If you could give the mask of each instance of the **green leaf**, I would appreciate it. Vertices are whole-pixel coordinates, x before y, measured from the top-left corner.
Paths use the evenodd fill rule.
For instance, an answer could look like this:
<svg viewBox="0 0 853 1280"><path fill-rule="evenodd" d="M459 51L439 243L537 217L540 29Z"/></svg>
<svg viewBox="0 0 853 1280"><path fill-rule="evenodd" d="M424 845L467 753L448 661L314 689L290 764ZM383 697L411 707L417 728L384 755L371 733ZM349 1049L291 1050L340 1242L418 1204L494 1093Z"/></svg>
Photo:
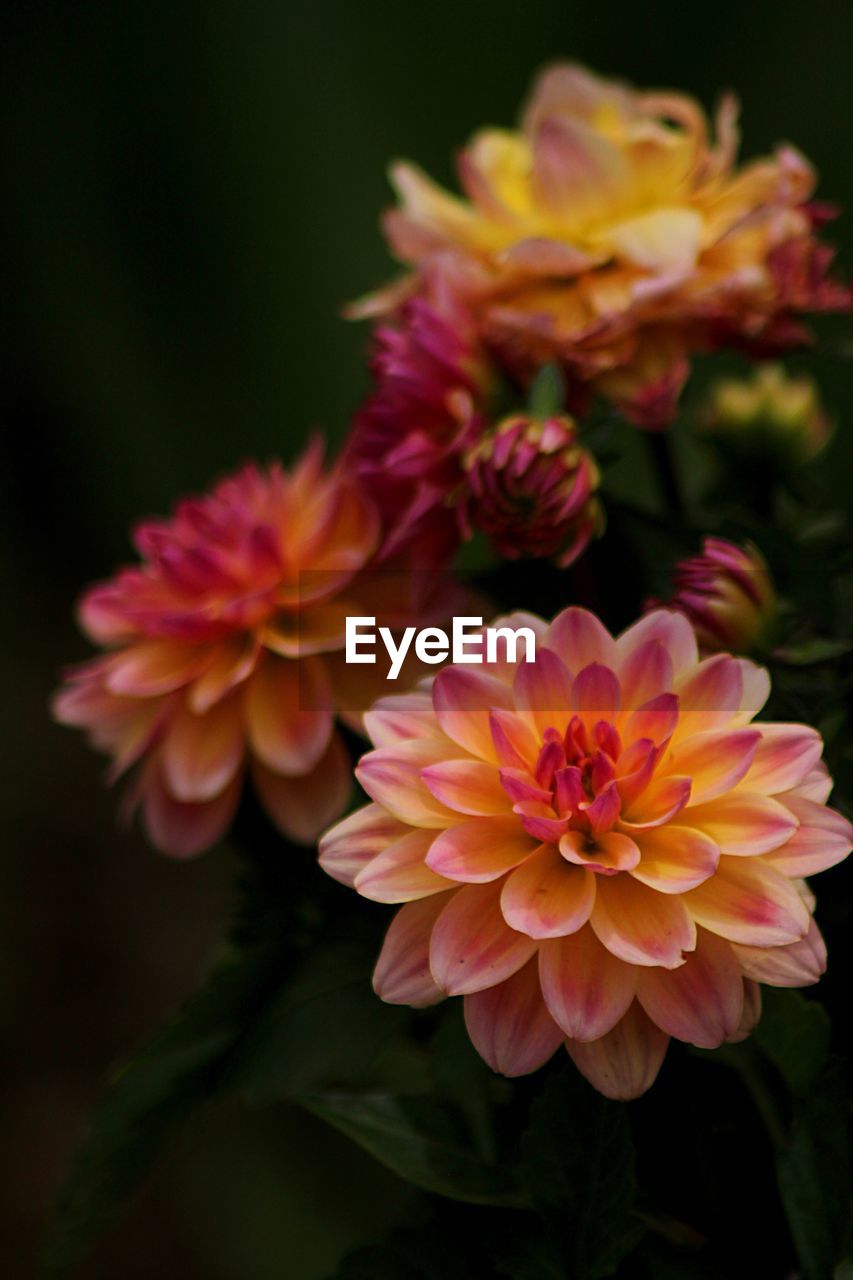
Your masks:
<svg viewBox="0 0 853 1280"><path fill-rule="evenodd" d="M84 1257L97 1239L118 1217L143 1180L176 1124L198 1103L214 1094L224 1082L233 1051L268 979L270 956L264 951L228 963L213 975L207 987L187 1004L180 1016L119 1072L112 1086L92 1114L88 1134L78 1151L54 1209L41 1259L41 1275L60 1277Z"/></svg>
<svg viewBox="0 0 853 1280"><path fill-rule="evenodd" d="M531 385L528 399L530 416L539 419L544 419L564 411L566 390L563 376L558 366L554 363L549 363L542 368Z"/></svg>
<svg viewBox="0 0 853 1280"><path fill-rule="evenodd" d="M824 1080L822 1090L802 1103L795 1118L790 1138L777 1162L777 1177L784 1208L800 1261L804 1280L826 1280L847 1255L853 1227L853 1157L851 1153L851 1126L846 1089L838 1074Z"/></svg>
<svg viewBox="0 0 853 1280"><path fill-rule="evenodd" d="M530 1197L559 1241L566 1280L600 1280L613 1274L621 1260L635 1247L645 1230L634 1212L636 1185L634 1148L626 1106L603 1098L575 1073L566 1071L551 1077L532 1109L530 1126L523 1142L525 1181ZM552 1272L542 1269L543 1279Z"/></svg>
<svg viewBox="0 0 853 1280"><path fill-rule="evenodd" d="M427 1191L466 1202L507 1206L519 1203L510 1173L499 1165L487 1163L474 1153L474 1145L453 1109L428 1096L396 1097L388 1093L360 1094L324 1091L295 1099L305 1108L334 1126L402 1178Z"/></svg>
<svg viewBox="0 0 853 1280"><path fill-rule="evenodd" d="M762 1017L755 1032L755 1041L778 1069L791 1091L799 1095L805 1095L810 1091L828 1059L831 1029L829 1017L823 1007L795 990L764 989Z"/></svg>
<svg viewBox="0 0 853 1280"><path fill-rule="evenodd" d="M389 1238L381 1244L358 1249L343 1260L331 1280L438 1280L482 1280L483 1272L478 1264L465 1257L456 1240L449 1238L438 1223L431 1223L420 1229L406 1229L393 1232Z"/></svg>
<svg viewBox="0 0 853 1280"><path fill-rule="evenodd" d="M833 1276L833 1280L853 1280L853 1261L849 1260L845 1260L836 1269Z"/></svg>
<svg viewBox="0 0 853 1280"><path fill-rule="evenodd" d="M830 661L849 653L852 647L850 641L839 639L815 637L793 645L774 649L772 655L776 661L793 666L808 666Z"/></svg>

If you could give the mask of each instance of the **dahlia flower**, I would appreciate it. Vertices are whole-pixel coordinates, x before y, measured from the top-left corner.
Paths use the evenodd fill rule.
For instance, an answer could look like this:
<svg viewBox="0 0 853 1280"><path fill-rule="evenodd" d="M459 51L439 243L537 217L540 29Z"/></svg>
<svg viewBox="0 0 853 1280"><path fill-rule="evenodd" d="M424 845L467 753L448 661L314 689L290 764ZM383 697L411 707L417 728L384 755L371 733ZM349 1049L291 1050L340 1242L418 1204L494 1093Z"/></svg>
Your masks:
<svg viewBox="0 0 853 1280"><path fill-rule="evenodd" d="M756 455L763 459L774 456L784 463L799 465L809 461L822 451L832 435L833 425L823 405L817 385L808 375L789 375L780 364L766 363L758 366L751 377L719 379L711 388L705 418L706 429L741 456Z"/></svg>
<svg viewBox="0 0 853 1280"><path fill-rule="evenodd" d="M481 409L488 394L491 377L487 360L477 342L468 310L441 286L429 297L418 297L405 304L394 322L377 328L372 366L375 389L357 415L346 447L346 460L376 504L384 523L384 559L403 559L414 568L429 569L446 564L459 544L460 530L450 499L462 481L462 452L481 428Z"/></svg>
<svg viewBox="0 0 853 1280"><path fill-rule="evenodd" d="M463 515L467 529L480 528L489 535L497 550L508 558L554 556L560 568L572 563L602 527L602 509L595 495L600 477L594 458L581 446L573 420L561 414L540 420L521 413L506 418L491 431L482 435L467 451L464 461L466 484Z"/></svg>
<svg viewBox="0 0 853 1280"><path fill-rule="evenodd" d="M741 547L725 539L707 536L703 542L702 554L680 561L676 566L674 577L675 591L667 606L684 614L692 623L701 649L705 653L727 650L744 654L764 648L773 630L777 609L776 593L766 562L754 546Z"/></svg>
<svg viewBox="0 0 853 1280"><path fill-rule="evenodd" d="M510 1077L532 1072L562 1044L590 1082L609 1097L632 1098L646 1090L657 1076L670 1036L705 1048L746 1037L760 1015L758 983L793 987L816 981L825 965L825 947L812 917L813 899L802 878L841 861L850 850L851 825L824 804L831 788L817 731L803 725L754 722L770 690L766 670L726 654L699 659L695 634L685 616L663 610L647 615L615 640L592 613L570 607L550 623L522 614L493 625L533 627L538 637L534 662L514 662L510 654L488 667L448 666L428 688L378 701L365 718L375 749L364 756L356 772L372 802L335 826L320 842L320 860L327 872L373 900L402 904L389 929L374 975L375 990L385 1001L420 1006L462 994L469 1037L491 1068Z"/></svg>
<svg viewBox="0 0 853 1280"><path fill-rule="evenodd" d="M733 344L762 354L790 348L808 336L798 318L804 313L850 307L851 290L827 278L832 252L817 241L815 230L831 213L810 202L816 175L804 157L787 145L771 156L738 167L737 105L730 96L720 105L713 142L704 113L693 99L674 92L639 91L568 63L549 67L537 81L518 130L484 129L475 135L457 162L463 197L448 194L410 163L397 163L390 173L401 204L387 215L385 225L392 252L415 273L362 306L363 315L395 308L406 291L418 293L424 275L440 271L474 310L482 336L513 372L525 380L549 360L562 361L571 385L602 391L638 425L658 429L671 419L694 352Z"/></svg>
<svg viewBox="0 0 853 1280"><path fill-rule="evenodd" d="M221 482L207 497L181 501L171 519L139 525L133 540L143 562L86 591L78 612L83 631L106 652L71 671L53 703L57 720L87 730L93 745L111 756L110 781L133 767L130 808L140 804L149 837L162 851L182 858L199 852L221 836L235 814L247 769L267 814L285 834L308 844L345 807L351 786L351 765L332 716L339 705L337 651L343 649L346 614L360 608L344 596L378 544L378 518L372 505L339 468L324 473L321 444L315 442L287 474L277 463L265 469L252 464Z"/></svg>

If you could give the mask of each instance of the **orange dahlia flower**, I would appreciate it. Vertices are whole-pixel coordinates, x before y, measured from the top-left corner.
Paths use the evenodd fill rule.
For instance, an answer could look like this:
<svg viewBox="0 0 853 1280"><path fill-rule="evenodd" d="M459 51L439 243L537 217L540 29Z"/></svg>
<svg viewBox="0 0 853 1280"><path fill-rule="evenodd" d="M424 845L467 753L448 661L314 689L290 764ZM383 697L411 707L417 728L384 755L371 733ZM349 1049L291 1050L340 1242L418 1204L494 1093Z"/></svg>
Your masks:
<svg viewBox="0 0 853 1280"><path fill-rule="evenodd" d="M807 312L850 307L850 289L826 280L832 253L816 241L815 228L829 215L825 206L810 205L816 175L804 157L787 145L772 156L737 167L737 107L726 97L717 113L715 141L711 141L706 117L695 100L674 92L645 92L597 76L578 66L562 63L539 76L517 132L491 128L477 132L458 160L462 198L446 193L411 163L398 163L390 171L401 205L387 214L385 228L393 253L415 269L415 277L360 304L362 315L388 310L440 270L478 311L483 336L511 370L525 378L549 360L561 360L575 388L591 386L617 402L640 425L659 428L671 418L694 351L738 344L762 352L787 349L807 336L797 317Z"/></svg>
<svg viewBox="0 0 853 1280"><path fill-rule="evenodd" d="M252 464L221 482L207 497L181 501L172 519L142 523L133 538L143 563L86 592L79 609L81 628L108 652L71 671L53 706L59 721L86 729L93 744L112 757L111 780L134 767L130 806L140 805L151 841L164 852L180 857L196 854L222 835L236 811L247 766L260 801L283 833L307 844L344 809L351 788L351 765L332 715L338 706L336 652L344 647L345 614L360 612L358 605L342 597L377 546L378 520L373 507L339 469L324 473L320 442L311 445L289 474L276 463L265 469Z"/></svg>
<svg viewBox="0 0 853 1280"><path fill-rule="evenodd" d="M608 1097L631 1098L647 1090L659 1070L670 1036L705 1048L746 1037L760 1013L757 983L794 987L818 980L826 955L803 878L843 860L851 848L851 827L825 803L832 783L820 761L822 742L816 731L803 725L753 722L770 691L766 670L723 653L700 661L694 632L685 617L663 610L647 615L615 640L591 613L570 607L549 624L525 614L494 625L530 626L538 635L534 662L503 660L484 667L448 666L427 689L378 701L365 718L375 749L363 758L356 772L373 802L338 824L320 842L320 862L329 873L375 901L404 904L391 925L374 974L375 989L385 1001L420 1006L462 994L470 1039L494 1070L513 1077L537 1069L563 1043L583 1074Z"/></svg>

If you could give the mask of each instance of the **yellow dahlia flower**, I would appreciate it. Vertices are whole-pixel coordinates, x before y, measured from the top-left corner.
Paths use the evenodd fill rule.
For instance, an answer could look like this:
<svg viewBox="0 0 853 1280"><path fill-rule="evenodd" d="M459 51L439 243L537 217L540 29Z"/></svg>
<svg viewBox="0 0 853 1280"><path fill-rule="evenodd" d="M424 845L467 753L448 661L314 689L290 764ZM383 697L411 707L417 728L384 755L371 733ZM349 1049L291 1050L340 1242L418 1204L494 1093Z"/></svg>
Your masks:
<svg viewBox="0 0 853 1280"><path fill-rule="evenodd" d="M361 305L362 315L391 310L406 293L428 290L438 275L478 308L483 337L514 373L526 378L548 360L561 360L575 388L592 386L614 400L640 425L659 428L671 418L694 351L735 344L763 352L786 349L806 336L797 317L806 312L849 307L850 290L825 278L832 254L817 242L814 229L827 217L827 209L809 204L816 178L805 157L787 145L771 156L737 167L737 104L727 96L717 114L714 141L700 105L680 93L639 91L571 64L559 64L540 74L518 130L483 129L462 152L458 164L462 198L445 192L411 163L397 163L390 173L401 203L386 215L385 227L393 253L416 270L413 277Z"/></svg>
<svg viewBox="0 0 853 1280"><path fill-rule="evenodd" d="M374 988L385 1001L420 1006L462 994L470 1039L494 1070L510 1076L531 1072L563 1043L582 1073L607 1096L630 1099L648 1088L658 1073L670 1036L705 1048L747 1036L761 1011L756 983L795 987L818 980L826 955L803 878L841 861L851 849L851 825L824 804L831 788L817 731L803 725L754 722L770 690L765 669L723 653L700 660L694 631L685 616L664 610L649 614L615 640L592 613L570 607L549 624L527 614L494 625L527 626L537 635L535 660L517 662L508 655L485 667L451 665L415 693L381 699L365 717L374 748L356 771L372 802L331 829L320 842L320 862L329 873L372 900L403 904L389 929L375 972Z"/></svg>

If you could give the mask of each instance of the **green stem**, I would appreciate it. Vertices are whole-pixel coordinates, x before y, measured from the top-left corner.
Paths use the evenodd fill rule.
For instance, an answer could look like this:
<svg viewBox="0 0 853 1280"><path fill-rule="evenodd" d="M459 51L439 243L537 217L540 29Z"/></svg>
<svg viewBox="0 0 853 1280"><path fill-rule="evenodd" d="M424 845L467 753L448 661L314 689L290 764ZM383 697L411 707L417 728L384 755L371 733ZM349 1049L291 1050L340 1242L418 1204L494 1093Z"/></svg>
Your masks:
<svg viewBox="0 0 853 1280"><path fill-rule="evenodd" d="M663 503L675 516L684 517L684 505L673 459L669 435L663 432L651 432L646 435Z"/></svg>

